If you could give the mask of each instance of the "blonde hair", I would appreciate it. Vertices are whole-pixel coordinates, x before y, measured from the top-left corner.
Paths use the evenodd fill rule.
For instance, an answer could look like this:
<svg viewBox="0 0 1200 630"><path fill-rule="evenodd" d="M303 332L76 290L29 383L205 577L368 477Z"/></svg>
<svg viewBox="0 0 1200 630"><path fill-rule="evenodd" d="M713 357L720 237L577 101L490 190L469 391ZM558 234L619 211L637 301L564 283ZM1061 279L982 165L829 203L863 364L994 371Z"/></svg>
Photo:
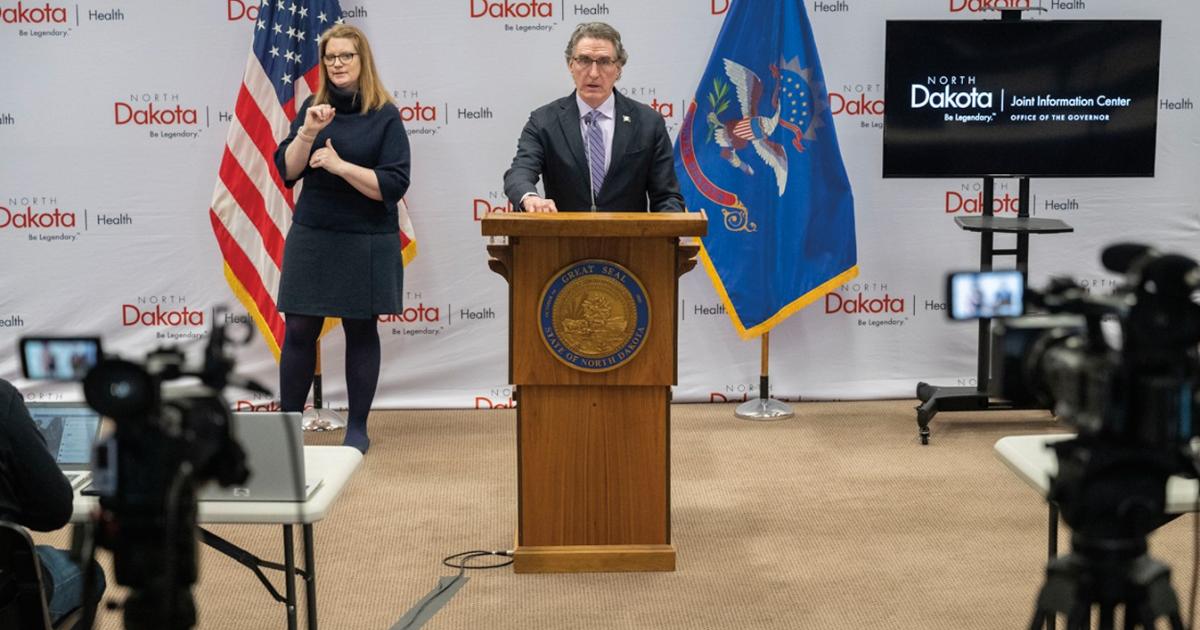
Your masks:
<svg viewBox="0 0 1200 630"><path fill-rule="evenodd" d="M361 113L382 108L385 104L393 102L391 96L381 82L368 41L362 31L351 25L342 24L332 26L321 35L319 42L319 84L313 100L313 105L329 103L329 82L327 65L323 62L329 40L333 38L340 38L352 41L360 61L360 73L358 79L359 98L362 105Z"/></svg>

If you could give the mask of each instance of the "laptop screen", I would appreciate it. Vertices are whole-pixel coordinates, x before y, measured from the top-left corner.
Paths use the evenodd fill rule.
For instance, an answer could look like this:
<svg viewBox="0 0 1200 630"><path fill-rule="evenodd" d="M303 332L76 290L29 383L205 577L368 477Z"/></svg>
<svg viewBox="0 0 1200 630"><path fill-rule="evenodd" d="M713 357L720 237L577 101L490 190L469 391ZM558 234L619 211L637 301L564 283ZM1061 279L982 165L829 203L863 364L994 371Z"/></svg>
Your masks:
<svg viewBox="0 0 1200 630"><path fill-rule="evenodd" d="M74 406L44 405L28 404L30 414L43 437L50 451L60 466L75 467L83 466L90 463L93 445L100 426L100 414L84 405Z"/></svg>

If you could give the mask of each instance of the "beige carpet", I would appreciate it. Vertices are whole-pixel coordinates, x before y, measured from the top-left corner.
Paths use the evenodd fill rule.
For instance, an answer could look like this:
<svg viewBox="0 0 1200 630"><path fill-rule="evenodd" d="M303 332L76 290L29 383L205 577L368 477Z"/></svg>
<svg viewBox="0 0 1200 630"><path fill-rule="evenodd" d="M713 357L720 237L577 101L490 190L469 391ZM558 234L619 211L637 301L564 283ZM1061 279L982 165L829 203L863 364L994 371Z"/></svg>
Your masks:
<svg viewBox="0 0 1200 630"><path fill-rule="evenodd" d="M935 418L930 446L917 442L913 401L799 403L795 420L755 424L733 418L734 405L677 405L672 408L673 541L678 551L678 571L660 574L515 575L508 569L470 572L471 580L425 628L682 628L693 629L764 628L1012 629L1026 627L1044 566L1046 506L994 456L991 445L1005 435L1064 431L1043 412L944 413ZM440 558L462 550L511 548L515 518L515 448L514 411L382 411L371 416L372 451L327 519L316 526L320 620L323 629L386 629L451 570L440 566ZM249 571L206 548L196 595L203 629L285 628L283 606L274 603ZM1191 581L1191 517L1168 524L1152 538L1153 554L1173 566L1173 580L1184 604ZM279 527L229 526L213 530L265 557L279 559ZM119 629L119 613L104 612L98 628ZM312 445L341 439L339 435L309 435Z"/></svg>

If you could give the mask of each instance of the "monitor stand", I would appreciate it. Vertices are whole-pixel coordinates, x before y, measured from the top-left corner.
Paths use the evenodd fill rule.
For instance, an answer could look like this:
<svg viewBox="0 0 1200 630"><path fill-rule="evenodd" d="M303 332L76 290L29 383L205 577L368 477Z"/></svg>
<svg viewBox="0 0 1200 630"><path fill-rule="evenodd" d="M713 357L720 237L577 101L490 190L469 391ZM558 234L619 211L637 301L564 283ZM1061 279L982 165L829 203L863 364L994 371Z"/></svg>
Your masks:
<svg viewBox="0 0 1200 630"><path fill-rule="evenodd" d="M1019 21L1025 12L1035 13L1042 12L1048 12L1047 8L1040 6L1034 7L1004 8L992 6L984 9L990 11L1000 11L1002 21Z"/></svg>
<svg viewBox="0 0 1200 630"><path fill-rule="evenodd" d="M994 177L988 176L983 179L983 196L980 216L956 217L955 222L963 230L980 233L980 271L990 271L997 256L1015 256L1015 268L1028 277L1029 235L1034 234L1072 233L1072 228L1060 220L1029 217L1029 177L1018 177L1019 187L1018 213L1016 217L994 217ZM924 446L929 443L930 435L929 424L938 411L973 411L1020 408L1009 401L990 399L988 391L991 349L991 318L978 320L977 374L975 387L948 387L931 385L923 382L917 383L916 394L921 403L916 407L920 441ZM1002 249L995 247L994 238L997 233L1015 234L1016 248Z"/></svg>

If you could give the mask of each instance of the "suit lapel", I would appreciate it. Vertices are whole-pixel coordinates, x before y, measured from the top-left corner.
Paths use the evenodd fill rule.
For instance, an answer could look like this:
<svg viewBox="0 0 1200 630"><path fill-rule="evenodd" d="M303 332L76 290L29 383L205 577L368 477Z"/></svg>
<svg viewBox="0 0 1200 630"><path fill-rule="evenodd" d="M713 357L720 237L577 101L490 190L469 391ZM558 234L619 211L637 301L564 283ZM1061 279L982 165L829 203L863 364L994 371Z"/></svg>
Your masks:
<svg viewBox="0 0 1200 630"><path fill-rule="evenodd" d="M614 112L615 116L611 158L608 170L601 190L604 191L610 188L610 184L617 178L616 174L620 172L621 161L624 156L632 138L636 137L638 130L638 118L634 114L634 109L631 103L619 93L614 90Z"/></svg>
<svg viewBox="0 0 1200 630"><path fill-rule="evenodd" d="M579 120L580 116L579 107L573 92L572 95L560 101L559 122L561 132L576 164L576 170L584 187L585 197L590 184L590 173L584 149Z"/></svg>

